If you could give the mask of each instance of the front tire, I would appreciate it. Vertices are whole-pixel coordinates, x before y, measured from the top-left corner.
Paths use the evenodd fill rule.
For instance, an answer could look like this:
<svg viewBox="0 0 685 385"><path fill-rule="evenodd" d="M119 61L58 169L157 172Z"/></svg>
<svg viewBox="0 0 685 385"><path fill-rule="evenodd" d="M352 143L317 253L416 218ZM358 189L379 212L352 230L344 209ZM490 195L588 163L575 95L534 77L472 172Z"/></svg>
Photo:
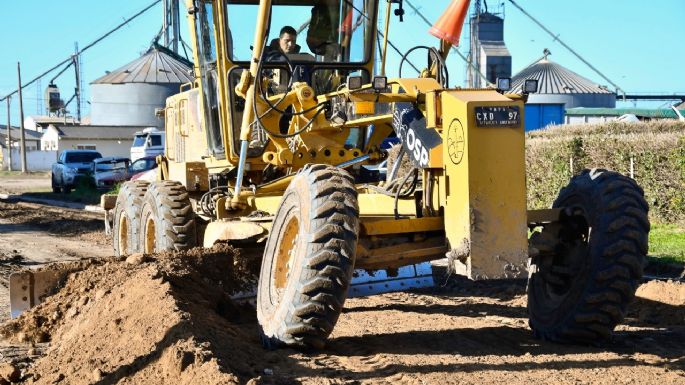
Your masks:
<svg viewBox="0 0 685 385"><path fill-rule="evenodd" d="M53 193L57 193L57 194L61 193L61 187L56 183L55 178L53 173L51 176L51 185Z"/></svg>
<svg viewBox="0 0 685 385"><path fill-rule="evenodd" d="M72 188L66 184L65 183L63 178L61 178L61 185L60 183L62 193L67 194L68 194L71 192Z"/></svg>
<svg viewBox="0 0 685 385"><path fill-rule="evenodd" d="M123 184L118 194L114 212L113 227L113 245L116 256L122 256L142 252L140 239L141 233L141 217L143 200L149 184L147 181L130 181Z"/></svg>
<svg viewBox="0 0 685 385"><path fill-rule="evenodd" d="M342 310L352 276L359 228L357 194L352 177L345 171L332 166L312 165L304 168L292 181L285 193L278 210L267 242L261 267L257 298L257 313L262 335L262 341L268 348L285 345L306 348L322 348L335 325Z"/></svg>
<svg viewBox="0 0 685 385"><path fill-rule="evenodd" d="M141 218L141 236L139 240L140 251L147 254L156 252L186 250L197 246L196 221L195 214L189 199L189 195L184 186L177 181L158 181L150 184L144 197Z"/></svg>
<svg viewBox="0 0 685 385"><path fill-rule="evenodd" d="M548 225L540 232L531 237L532 246L540 250L540 254L532 259L528 288L529 324L536 336L546 340L568 343L596 344L610 338L614 328L623 320L627 306L630 302L640 281L648 247L649 220L647 215L648 207L643 197L643 191L634 180L614 172L596 169L585 171L571 180L561 191L552 207L565 208L560 222Z"/></svg>

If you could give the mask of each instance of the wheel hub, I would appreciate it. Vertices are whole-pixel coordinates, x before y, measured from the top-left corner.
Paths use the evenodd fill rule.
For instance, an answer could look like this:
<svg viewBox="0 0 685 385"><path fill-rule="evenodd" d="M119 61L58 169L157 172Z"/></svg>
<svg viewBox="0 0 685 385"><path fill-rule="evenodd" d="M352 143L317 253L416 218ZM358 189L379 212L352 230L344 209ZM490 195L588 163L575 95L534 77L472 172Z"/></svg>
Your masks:
<svg viewBox="0 0 685 385"><path fill-rule="evenodd" d="M156 236L154 219L151 217L146 220L145 227L144 253L149 254L155 252Z"/></svg>
<svg viewBox="0 0 685 385"><path fill-rule="evenodd" d="M297 248L299 229L299 220L293 215L288 221L279 244L277 253L275 270L273 276L273 284L277 291L285 290L292 268L294 258Z"/></svg>

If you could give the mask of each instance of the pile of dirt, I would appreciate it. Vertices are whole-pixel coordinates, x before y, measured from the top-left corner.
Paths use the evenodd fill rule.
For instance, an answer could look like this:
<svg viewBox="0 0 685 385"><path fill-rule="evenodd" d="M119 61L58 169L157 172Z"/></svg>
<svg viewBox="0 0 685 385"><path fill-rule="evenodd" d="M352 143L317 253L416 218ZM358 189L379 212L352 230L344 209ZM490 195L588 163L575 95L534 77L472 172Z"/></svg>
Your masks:
<svg viewBox="0 0 685 385"><path fill-rule="evenodd" d="M23 265L25 262L25 258L20 254L18 250L12 250L7 252L0 250L0 286L7 288L9 287L9 277L11 273L21 270Z"/></svg>
<svg viewBox="0 0 685 385"><path fill-rule="evenodd" d="M402 144L397 144L388 149L388 156L387 169L388 175L396 162L402 148ZM405 154L402 159L398 170L396 174L396 178L401 178L413 170L414 166L411 161L409 156Z"/></svg>
<svg viewBox="0 0 685 385"><path fill-rule="evenodd" d="M163 383L235 383L244 382L263 374L268 364L262 360L264 352L261 348L253 310L248 311L232 301L230 296L252 287L254 283L251 274L255 261L242 256L230 246L218 245L211 249L195 249L177 254L135 255L127 258L85 261L70 275L61 289L43 303L20 317L0 327L0 333L10 342L34 344L50 342L45 354L22 369L22 379L27 383L103 384L112 383L156 384Z"/></svg>
<svg viewBox="0 0 685 385"><path fill-rule="evenodd" d="M641 323L649 325L660 326L685 326L685 283L670 280L666 281L653 280L641 285L636 292L636 300L629 308L629 313L627 317L637 319Z"/></svg>

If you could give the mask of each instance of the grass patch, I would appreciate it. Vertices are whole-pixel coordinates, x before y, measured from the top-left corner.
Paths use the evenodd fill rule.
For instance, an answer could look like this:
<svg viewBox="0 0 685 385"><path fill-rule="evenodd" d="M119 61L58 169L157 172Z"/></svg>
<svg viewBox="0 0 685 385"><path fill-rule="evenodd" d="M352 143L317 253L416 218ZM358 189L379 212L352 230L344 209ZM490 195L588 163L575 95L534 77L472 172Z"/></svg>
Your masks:
<svg viewBox="0 0 685 385"><path fill-rule="evenodd" d="M685 228L672 224L653 224L649 236L649 256L662 262L668 262L685 263Z"/></svg>

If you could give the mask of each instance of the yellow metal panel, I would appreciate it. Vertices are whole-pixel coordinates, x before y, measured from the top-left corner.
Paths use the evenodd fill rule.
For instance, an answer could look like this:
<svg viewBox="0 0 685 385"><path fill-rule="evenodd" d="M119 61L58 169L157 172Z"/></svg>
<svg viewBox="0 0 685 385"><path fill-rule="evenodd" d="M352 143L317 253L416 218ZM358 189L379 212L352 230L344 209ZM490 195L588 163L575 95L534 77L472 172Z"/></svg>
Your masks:
<svg viewBox="0 0 685 385"><path fill-rule="evenodd" d="M360 193L358 196L358 200L360 212L360 216L393 216L395 204L394 201L394 197L392 197L380 194L366 194ZM416 212L415 201L412 199L398 199L398 211L400 216L415 216Z"/></svg>
<svg viewBox="0 0 685 385"><path fill-rule="evenodd" d="M209 185L208 170L203 162L169 162L168 165L169 179L177 181L184 185L188 191L209 191Z"/></svg>
<svg viewBox="0 0 685 385"><path fill-rule="evenodd" d="M445 227L453 259L457 261L456 266L460 272L474 279L515 277L524 275L527 262L527 227L523 115L519 127L476 127L475 106L517 106L523 114L523 102L511 100L494 91L450 91L442 93L444 162L445 166L445 188L440 191L445 210Z"/></svg>
<svg viewBox="0 0 685 385"><path fill-rule="evenodd" d="M357 114L364 115L370 115L375 114L375 103L371 101L360 101L354 103L355 105L355 110Z"/></svg>
<svg viewBox="0 0 685 385"><path fill-rule="evenodd" d="M359 193L358 200L360 212L360 216L383 216L387 217L393 215L395 206L393 197L380 194L369 194ZM280 204L282 198L279 194L274 196L252 196L246 197L247 205L253 210L259 210L267 212L271 214L275 214ZM415 216L416 212L415 203L413 199L399 199L398 204L398 211L401 216Z"/></svg>
<svg viewBox="0 0 685 385"><path fill-rule="evenodd" d="M390 79L390 82L394 82L398 83L400 87L402 87L409 96L415 97L419 94L425 94L429 92L442 89L442 87L435 79L431 78L402 78L398 79Z"/></svg>
<svg viewBox="0 0 685 385"><path fill-rule="evenodd" d="M385 218L362 218L361 225L361 234L368 236L375 235L408 233L434 231L439 231L444 229L444 219L441 217L431 217L400 219L389 219Z"/></svg>

